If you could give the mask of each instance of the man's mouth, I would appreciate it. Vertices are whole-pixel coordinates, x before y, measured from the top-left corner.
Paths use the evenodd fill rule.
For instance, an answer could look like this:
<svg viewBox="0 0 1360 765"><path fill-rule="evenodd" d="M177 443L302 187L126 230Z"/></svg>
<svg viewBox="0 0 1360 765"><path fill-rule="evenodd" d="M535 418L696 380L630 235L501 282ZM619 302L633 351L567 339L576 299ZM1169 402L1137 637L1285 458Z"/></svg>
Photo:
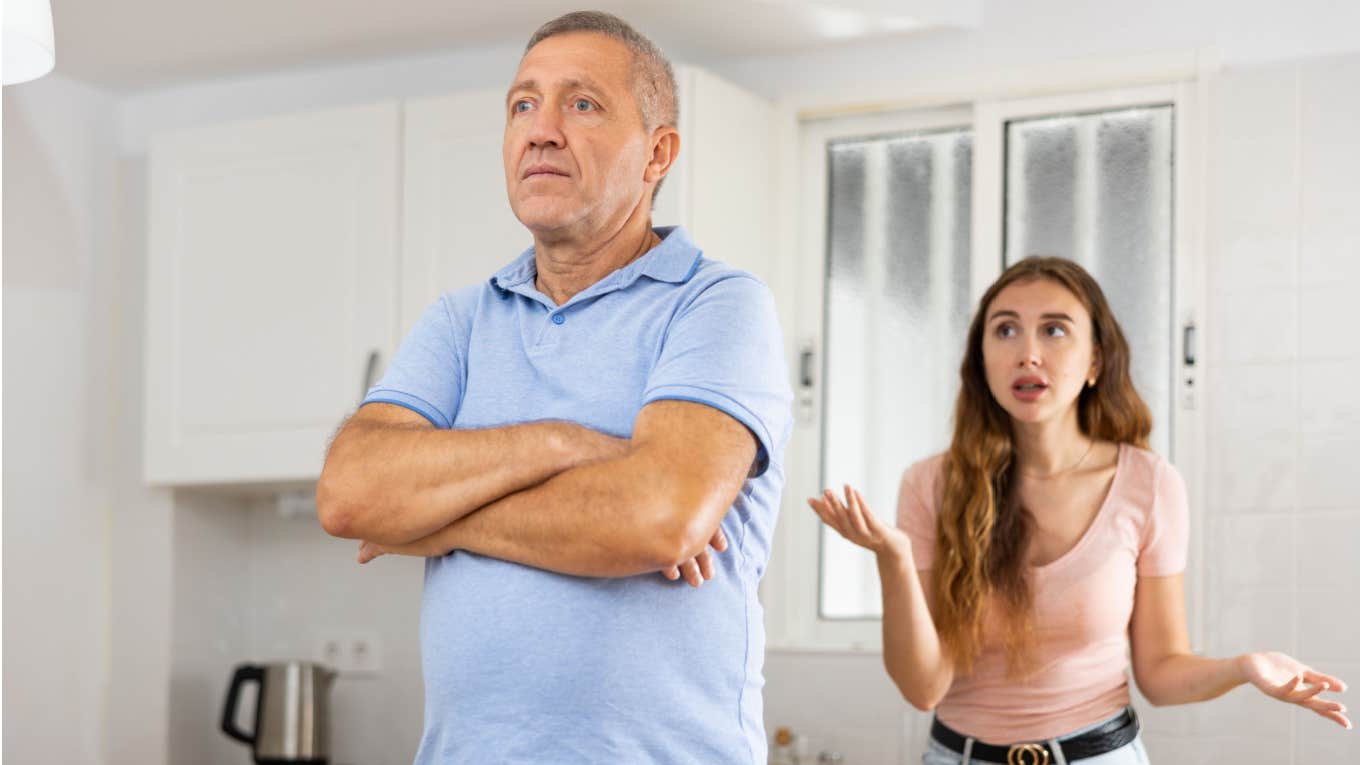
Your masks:
<svg viewBox="0 0 1360 765"><path fill-rule="evenodd" d="M535 165L528 168L523 175L523 179L539 176L553 176L568 177L567 173L554 167L546 165Z"/></svg>

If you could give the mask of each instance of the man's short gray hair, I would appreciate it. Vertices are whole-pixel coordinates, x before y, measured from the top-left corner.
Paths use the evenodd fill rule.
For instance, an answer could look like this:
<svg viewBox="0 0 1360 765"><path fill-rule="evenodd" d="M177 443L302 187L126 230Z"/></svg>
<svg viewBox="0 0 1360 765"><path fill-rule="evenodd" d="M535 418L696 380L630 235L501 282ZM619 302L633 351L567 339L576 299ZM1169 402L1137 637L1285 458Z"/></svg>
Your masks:
<svg viewBox="0 0 1360 765"><path fill-rule="evenodd" d="M563 15L544 24L532 35L525 48L525 56L538 43L552 36L576 32L591 32L605 35L622 43L632 52L631 85L645 129L650 131L660 126L677 127L679 112L676 81L672 64L654 43L617 16L599 11L577 11ZM653 194L653 202L665 177L657 182Z"/></svg>
<svg viewBox="0 0 1360 765"><path fill-rule="evenodd" d="M599 11L577 11L563 15L544 24L533 34L525 48L525 54L541 41L553 36L575 32L592 32L605 35L624 44L633 53L632 83L635 99L638 103L645 128L651 130L659 126L676 127L678 119L677 85L671 63L654 43L617 16Z"/></svg>

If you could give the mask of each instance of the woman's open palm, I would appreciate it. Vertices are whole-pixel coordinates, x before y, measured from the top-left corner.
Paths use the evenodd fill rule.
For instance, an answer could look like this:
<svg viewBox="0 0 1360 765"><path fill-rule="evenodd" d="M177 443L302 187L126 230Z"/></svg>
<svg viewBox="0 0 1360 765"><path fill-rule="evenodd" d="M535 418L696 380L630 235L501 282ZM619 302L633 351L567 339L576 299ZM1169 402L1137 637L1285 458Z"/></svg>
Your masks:
<svg viewBox="0 0 1360 765"><path fill-rule="evenodd" d="M808 503L823 521L846 539L877 554L889 553L902 556L910 555L910 540L903 531L879 520L856 489L846 485L844 503L829 489L825 490L822 496L809 498Z"/></svg>
<svg viewBox="0 0 1360 765"><path fill-rule="evenodd" d="M1241 659L1243 670L1248 680L1265 694L1279 700L1300 705L1349 729L1351 725L1345 714L1346 709L1343 704L1318 696L1325 691L1341 692L1346 689L1345 683L1338 678L1320 673L1285 654L1276 652L1260 652L1243 655Z"/></svg>

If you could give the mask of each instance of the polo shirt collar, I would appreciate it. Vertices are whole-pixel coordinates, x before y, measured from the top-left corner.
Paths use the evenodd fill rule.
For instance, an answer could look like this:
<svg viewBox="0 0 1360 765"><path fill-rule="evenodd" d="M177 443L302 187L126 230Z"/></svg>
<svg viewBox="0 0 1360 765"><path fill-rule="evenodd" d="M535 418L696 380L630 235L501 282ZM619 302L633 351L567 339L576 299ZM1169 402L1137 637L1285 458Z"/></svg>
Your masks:
<svg viewBox="0 0 1360 765"><path fill-rule="evenodd" d="M654 227L655 233L662 238L660 244L629 264L613 272L575 297L599 294L606 291L625 288L642 276L669 283L683 283L688 281L697 269L702 253L682 226ZM534 248L531 246L512 262L491 277L490 284L501 291L538 294L533 283L537 273Z"/></svg>

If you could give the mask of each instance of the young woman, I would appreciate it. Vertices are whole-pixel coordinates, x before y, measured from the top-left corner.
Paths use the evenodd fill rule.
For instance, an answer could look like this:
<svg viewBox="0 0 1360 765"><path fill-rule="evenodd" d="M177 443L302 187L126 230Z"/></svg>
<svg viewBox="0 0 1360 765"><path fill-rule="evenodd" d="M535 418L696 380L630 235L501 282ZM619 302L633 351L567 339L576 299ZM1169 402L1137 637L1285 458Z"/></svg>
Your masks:
<svg viewBox="0 0 1360 765"><path fill-rule="evenodd" d="M1128 346L1097 282L1077 264L1057 258L1028 258L1007 269L984 295L969 330L949 450L911 466L902 477L895 527L881 523L854 488L846 486L843 500L830 490L808 501L824 522L850 541L875 552L882 584L884 661L888 672L907 700L920 710L936 710L925 765L991 762L1015 765L1147 763L1127 688L1128 644L1135 678L1146 699L1159 706L1210 700L1248 681L1273 698L1303 706L1349 729L1344 706L1320 694L1345 689L1344 683L1280 653L1260 652L1219 660L1191 654L1185 623L1182 575L1187 557L1188 511L1184 486L1176 468L1146 448L1152 417L1130 382Z"/></svg>

